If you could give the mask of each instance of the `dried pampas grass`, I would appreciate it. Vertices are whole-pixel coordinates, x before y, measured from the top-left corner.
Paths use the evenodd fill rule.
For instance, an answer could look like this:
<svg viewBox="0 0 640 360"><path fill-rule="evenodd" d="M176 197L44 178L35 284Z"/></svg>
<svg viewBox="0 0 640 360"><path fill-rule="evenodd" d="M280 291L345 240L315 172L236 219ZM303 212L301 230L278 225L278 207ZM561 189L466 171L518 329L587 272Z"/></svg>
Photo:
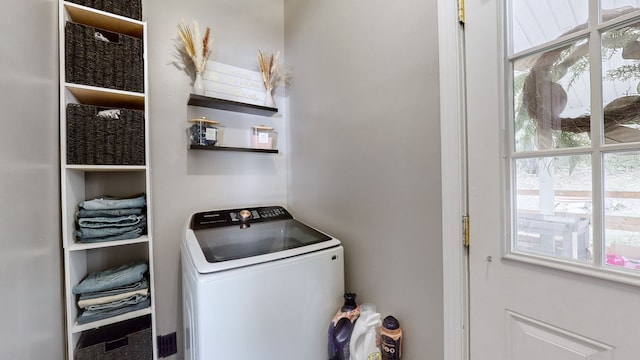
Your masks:
<svg viewBox="0 0 640 360"><path fill-rule="evenodd" d="M178 34L182 42L183 49L191 59L197 73L203 72L210 53L211 31L209 27L206 28L205 33L203 37L200 36L200 32L198 22L194 20L193 23L193 29L182 20L177 26L178 30Z"/></svg>
<svg viewBox="0 0 640 360"><path fill-rule="evenodd" d="M258 63L260 71L262 75L263 83L267 92L271 92L276 87L280 85L288 85L291 79L291 72L284 66L278 63L280 54L279 52L274 54L258 50Z"/></svg>

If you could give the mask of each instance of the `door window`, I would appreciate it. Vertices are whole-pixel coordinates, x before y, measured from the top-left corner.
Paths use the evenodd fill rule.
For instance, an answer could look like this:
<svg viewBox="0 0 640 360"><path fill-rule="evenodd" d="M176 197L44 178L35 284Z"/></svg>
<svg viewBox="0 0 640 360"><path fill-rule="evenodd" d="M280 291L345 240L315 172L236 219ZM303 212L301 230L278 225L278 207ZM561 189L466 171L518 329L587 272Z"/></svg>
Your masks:
<svg viewBox="0 0 640 360"><path fill-rule="evenodd" d="M563 0L545 1L507 0L507 28L509 111L509 117L506 146L509 190L508 201L511 209L508 254L608 272L613 271L640 276L640 0Z"/></svg>

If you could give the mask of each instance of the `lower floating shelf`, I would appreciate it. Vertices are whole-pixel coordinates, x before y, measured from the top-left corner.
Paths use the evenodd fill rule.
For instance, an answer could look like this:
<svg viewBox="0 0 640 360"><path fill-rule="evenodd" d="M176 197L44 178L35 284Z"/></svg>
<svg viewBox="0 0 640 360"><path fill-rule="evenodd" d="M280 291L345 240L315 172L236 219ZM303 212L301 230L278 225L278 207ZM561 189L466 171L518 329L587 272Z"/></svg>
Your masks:
<svg viewBox="0 0 640 360"><path fill-rule="evenodd" d="M208 150L223 151L246 152L272 153L277 153L280 151L276 149L262 149L254 148L232 147L225 146L207 145L195 145L191 144L189 148L193 150Z"/></svg>

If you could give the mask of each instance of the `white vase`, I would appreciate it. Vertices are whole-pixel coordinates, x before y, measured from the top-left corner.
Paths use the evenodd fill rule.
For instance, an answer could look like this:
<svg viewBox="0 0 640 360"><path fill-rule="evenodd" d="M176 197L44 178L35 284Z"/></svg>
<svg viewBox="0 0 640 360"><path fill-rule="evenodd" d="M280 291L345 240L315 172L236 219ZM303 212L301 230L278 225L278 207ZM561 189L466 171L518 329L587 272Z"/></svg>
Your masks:
<svg viewBox="0 0 640 360"><path fill-rule="evenodd" d="M205 91L202 74L201 72L196 72L196 76L195 80L193 84L193 93L197 95L204 95Z"/></svg>
<svg viewBox="0 0 640 360"><path fill-rule="evenodd" d="M265 93L264 106L274 108L276 107L275 101L273 95L273 90L266 90Z"/></svg>

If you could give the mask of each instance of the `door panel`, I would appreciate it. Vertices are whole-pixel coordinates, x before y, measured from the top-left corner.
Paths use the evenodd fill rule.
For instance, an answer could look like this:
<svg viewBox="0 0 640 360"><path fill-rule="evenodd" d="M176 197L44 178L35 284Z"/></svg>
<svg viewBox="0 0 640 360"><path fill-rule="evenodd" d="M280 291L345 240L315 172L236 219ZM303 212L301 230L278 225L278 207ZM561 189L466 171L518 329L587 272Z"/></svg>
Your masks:
<svg viewBox="0 0 640 360"><path fill-rule="evenodd" d="M513 223L519 219L530 220L530 216L516 216L511 210L516 194L508 189L513 182L517 187L523 184L509 174L510 159L506 156L510 147L504 135L513 129L509 122L514 116L507 105L513 95L508 85L501 18L504 9L499 0L466 1L465 48L466 52L469 207L471 242L469 254L470 359L475 360L569 360L578 359L601 360L628 360L637 358L640 338L640 290L637 272L625 272L628 282L613 281L615 276L589 276L591 267L599 266L611 271L603 263L605 247L584 252L585 242L590 243L594 235L584 228L584 220L576 221L566 239L561 237L544 244L540 235L540 243L513 242L516 252L527 246L539 246L527 252L528 262L509 253ZM588 171L603 172L602 178L594 177L596 183L603 182L611 195L617 188L608 188L603 166L596 165ZM591 190L581 189L584 200L602 206L602 199L612 195L591 198ZM606 152L579 151L581 156L591 159ZM594 215L588 211L577 218L593 222ZM557 157L555 153L547 156L528 156L534 160ZM567 196L556 187L551 196ZM548 266L547 258L553 258L557 266ZM603 112L586 104L597 115ZM541 224L529 222L527 226L537 226ZM605 230L608 219L601 224Z"/></svg>
<svg viewBox="0 0 640 360"><path fill-rule="evenodd" d="M588 339L580 335L569 332L513 312L507 312L508 329L510 330L510 359L519 360L557 359L578 360L613 360L613 350L611 346Z"/></svg>

